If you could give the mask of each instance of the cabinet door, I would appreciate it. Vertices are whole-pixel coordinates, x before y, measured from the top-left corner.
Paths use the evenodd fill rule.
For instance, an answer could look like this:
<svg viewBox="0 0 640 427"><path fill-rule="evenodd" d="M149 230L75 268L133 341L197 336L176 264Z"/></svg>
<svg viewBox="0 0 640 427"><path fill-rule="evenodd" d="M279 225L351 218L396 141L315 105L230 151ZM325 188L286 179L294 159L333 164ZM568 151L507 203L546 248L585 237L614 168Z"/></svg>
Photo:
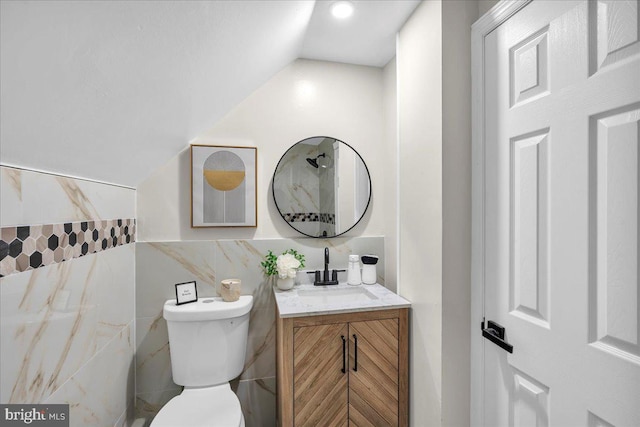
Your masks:
<svg viewBox="0 0 640 427"><path fill-rule="evenodd" d="M350 426L397 426L399 422L398 416L399 402L399 371L398 319L386 319L355 322L350 322L349 327L350 348L349 355L349 416Z"/></svg>
<svg viewBox="0 0 640 427"><path fill-rule="evenodd" d="M347 347L343 342L347 342L348 327L346 323L299 327L294 328L293 344L294 348L294 414L295 426L348 426L348 369L346 357Z"/></svg>

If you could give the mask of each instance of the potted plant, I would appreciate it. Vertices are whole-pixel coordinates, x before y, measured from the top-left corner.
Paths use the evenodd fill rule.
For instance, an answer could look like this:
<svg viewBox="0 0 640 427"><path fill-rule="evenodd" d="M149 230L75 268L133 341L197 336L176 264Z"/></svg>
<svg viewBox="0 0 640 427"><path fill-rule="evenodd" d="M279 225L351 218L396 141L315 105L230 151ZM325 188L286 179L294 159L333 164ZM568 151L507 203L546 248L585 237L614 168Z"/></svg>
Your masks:
<svg viewBox="0 0 640 427"><path fill-rule="evenodd" d="M277 256L270 250L268 252L263 262L261 262L261 266L264 268L265 274L269 277L276 275L278 276L277 285L280 290L287 290L293 287L296 275L298 269L303 268L305 259L304 255L299 253L293 249L289 249Z"/></svg>

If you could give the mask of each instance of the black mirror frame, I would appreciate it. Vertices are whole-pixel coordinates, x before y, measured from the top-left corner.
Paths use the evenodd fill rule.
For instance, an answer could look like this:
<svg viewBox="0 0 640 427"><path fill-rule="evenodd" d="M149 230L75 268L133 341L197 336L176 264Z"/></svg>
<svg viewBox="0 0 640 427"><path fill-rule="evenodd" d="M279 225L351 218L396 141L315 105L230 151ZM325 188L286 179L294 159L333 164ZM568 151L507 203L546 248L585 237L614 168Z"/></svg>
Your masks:
<svg viewBox="0 0 640 427"><path fill-rule="evenodd" d="M372 194L372 180L370 172L366 163L358 151L354 149L351 145L341 140L334 137L324 136L311 136L298 141L288 148L281 157L276 166L271 181L272 193L272 197L277 210L284 222L298 233L311 238L325 239L338 237L344 235L355 227L361 222L365 215L371 202ZM346 230L333 236L314 236L303 232L294 227L290 222L286 220L278 205L275 195L275 175L280 165L287 154L293 147L300 143L309 139L314 139L317 138L329 138L340 142L353 150L354 153L360 158L369 178L369 196L366 205L360 218L350 227Z"/></svg>

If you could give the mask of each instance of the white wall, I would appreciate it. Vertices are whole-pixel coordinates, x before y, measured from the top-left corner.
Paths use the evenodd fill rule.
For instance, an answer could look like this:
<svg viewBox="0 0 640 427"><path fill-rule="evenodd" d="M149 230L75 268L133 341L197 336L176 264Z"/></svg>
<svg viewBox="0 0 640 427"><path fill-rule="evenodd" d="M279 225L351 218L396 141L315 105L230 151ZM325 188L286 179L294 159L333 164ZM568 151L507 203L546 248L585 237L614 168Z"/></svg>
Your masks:
<svg viewBox="0 0 640 427"><path fill-rule="evenodd" d="M467 426L470 422L470 328L471 205L471 26L478 16L477 5L471 1L444 1L442 11L443 46L442 50L443 90L443 138L442 142L443 166L442 189L443 222L442 341L442 426Z"/></svg>
<svg viewBox="0 0 640 427"><path fill-rule="evenodd" d="M383 94L385 154L385 179L383 179L385 203L383 215L385 226L384 232L385 242L385 285L393 291L397 291L398 260L397 256L398 244L398 153L397 134L398 130L397 115L397 86L396 59L394 58L383 68Z"/></svg>
<svg viewBox="0 0 640 427"><path fill-rule="evenodd" d="M441 1L426 0L416 10L399 33L397 52L400 202L399 219L400 227L399 290L401 295L412 302L410 349L410 424L417 426L440 426L441 413L442 353L442 113L442 50Z"/></svg>
<svg viewBox="0 0 640 427"><path fill-rule="evenodd" d="M249 404L247 425L275 426L275 373L274 308L270 282L265 281L259 263L268 248L277 252L292 247L302 251L307 257L307 269L321 268L322 247L331 246L331 265L337 268L346 268L347 254L373 252L383 256L379 274L384 276L385 261L382 237L354 237L364 235L384 235L389 225L387 206L396 202L387 200L386 189L396 187L395 169L388 169L396 162L387 158L390 148L385 138L383 99L383 69L377 68L297 59L241 103L213 127L191 143L215 145L256 146L258 150L258 228L225 228L194 229L190 228L190 156L188 147L168 163L156 171L137 188L138 235L140 256L137 261L138 305L137 345L138 349L137 397L139 414L151 416L180 389L171 382L165 329L156 329L160 302L169 297L172 283L196 279L204 294L211 292L217 281L225 277L239 277L243 283L243 293L253 293L255 298L247 355L248 369L241 380L238 393L243 407ZM330 240L304 238L285 223L275 208L271 190L272 174L282 155L294 143L311 136L332 136L348 143L359 152L369 168L373 193L370 206L362 222L344 237ZM395 79L387 76L387 85L395 86ZM150 265L162 265L161 269L146 268ZM196 254L185 259L183 253Z"/></svg>
<svg viewBox="0 0 640 427"><path fill-rule="evenodd" d="M478 15L478 3L471 1L452 1L426 0L418 8L399 33L398 42L399 165L400 202L399 217L400 226L399 245L400 294L412 301L410 388L411 426L469 425L470 353L470 253L471 185L470 175L471 131L470 27Z"/></svg>
<svg viewBox="0 0 640 427"><path fill-rule="evenodd" d="M478 5L478 17L482 16L483 15L499 2L499 0L479 0L477 1Z"/></svg>
<svg viewBox="0 0 640 427"><path fill-rule="evenodd" d="M396 178L388 174L383 125L382 92L382 70L378 68L307 60L296 60L242 102L213 127L192 142L197 144L251 146L258 147L258 228L231 228L191 229L190 224L190 160L188 147L168 163L157 170L137 188L139 241L211 240L229 238L276 238L301 236L282 220L274 205L270 185L273 172L279 159L290 146L307 137L322 135L335 137L348 143L358 151L365 161L371 175L373 192L370 207L359 225L349 232L347 236L366 235L381 235L385 233L385 183Z"/></svg>
<svg viewBox="0 0 640 427"><path fill-rule="evenodd" d="M299 55L315 2L291 1L52 1L36 2L20 1L0 2L0 84L2 91L0 114L0 155L3 164L43 170L134 186L176 154L188 141L213 124L250 93Z"/></svg>

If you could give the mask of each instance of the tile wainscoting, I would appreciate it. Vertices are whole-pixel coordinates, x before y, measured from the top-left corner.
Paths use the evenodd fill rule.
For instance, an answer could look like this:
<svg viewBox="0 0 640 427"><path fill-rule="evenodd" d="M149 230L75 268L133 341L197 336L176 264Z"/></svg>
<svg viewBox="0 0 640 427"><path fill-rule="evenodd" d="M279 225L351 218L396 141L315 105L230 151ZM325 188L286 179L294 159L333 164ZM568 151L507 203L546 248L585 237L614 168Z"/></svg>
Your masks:
<svg viewBox="0 0 640 427"><path fill-rule="evenodd" d="M135 190L106 184L32 171L0 166L0 268L0 347L0 403L65 403L70 405L70 426L128 426L133 416L134 392L135 246Z"/></svg>
<svg viewBox="0 0 640 427"><path fill-rule="evenodd" d="M2 166L0 184L0 255L2 268L0 280L0 403L69 403L71 426L127 426L136 415L151 418L171 398L182 390L172 382L166 321L161 317L164 300L174 298L174 283L197 280L199 296L213 296L222 278L242 279L242 294L254 294L245 367L241 375L231 383L241 402L247 426L275 426L275 303L272 292L273 282L264 277L260 263L269 249L278 254L292 247L306 255L306 270L323 268L323 247L331 249L331 268L346 268L349 254L375 253L382 257L378 267L379 282L384 283L384 238L366 237L323 239L277 239L153 242L136 242L135 190L87 181Z"/></svg>
<svg viewBox="0 0 640 427"><path fill-rule="evenodd" d="M269 239L168 242L136 242L136 415L151 418L170 399L181 392L181 388L172 382L167 328L161 312L164 302L175 297L174 283L196 280L199 296L214 296L221 279L238 278L242 280L242 294L254 296L254 305L251 312L247 353L243 373L231 383L241 402L247 426L275 426L275 302L272 291L273 282L265 278L260 263L269 249L278 254L292 247L306 256L306 270L323 268L324 246L330 247L331 268L346 268L349 254L373 253L380 255L378 270L379 282L384 284L384 237L358 237L354 238L314 239Z"/></svg>

